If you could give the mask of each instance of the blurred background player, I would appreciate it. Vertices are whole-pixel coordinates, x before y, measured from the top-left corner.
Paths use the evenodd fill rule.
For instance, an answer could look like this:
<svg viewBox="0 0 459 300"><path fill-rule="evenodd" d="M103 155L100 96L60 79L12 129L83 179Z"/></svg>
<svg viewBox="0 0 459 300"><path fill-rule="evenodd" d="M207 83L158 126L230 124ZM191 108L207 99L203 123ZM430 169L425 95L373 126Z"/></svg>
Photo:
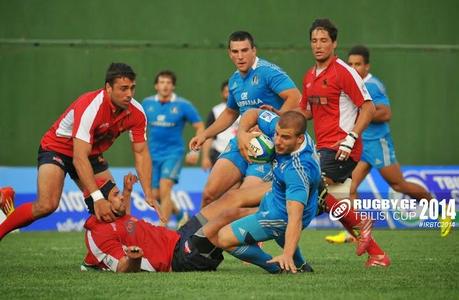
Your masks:
<svg viewBox="0 0 459 300"><path fill-rule="evenodd" d="M279 110L284 111L297 107L301 95L294 83L286 73L277 66L263 59L257 57L257 52L252 35L244 31L237 31L230 35L228 41L228 54L237 69L229 79L229 91L227 106L213 124L200 134L191 139L189 145L190 149L200 149L206 140L215 136L219 133L228 128L235 122L239 115L243 115L245 111L251 108L258 108L264 105L269 105ZM238 166L238 162L232 160L234 155L239 158L237 143L230 143L227 148L217 161L212 170L203 192L202 207L217 199L233 186L243 180L241 187L254 186L262 183L271 170L270 164L256 164ZM240 159L241 164L247 163Z"/></svg>
<svg viewBox="0 0 459 300"><path fill-rule="evenodd" d="M235 137L237 130L240 116L230 127L229 127L214 137L206 140L202 147L202 160L201 164L203 169L207 170L211 169L216 162L219 156L225 149L227 145L231 138ZM221 85L221 103L214 106L211 110L208 115L206 124L206 128L210 127L225 109L227 106L226 102L229 94L228 81L224 81Z"/></svg>
<svg viewBox="0 0 459 300"><path fill-rule="evenodd" d="M16 208L0 226L0 241L9 231L29 225L36 220L44 217L55 211L59 204L66 174L68 173L82 191L86 189L90 192L95 201L95 212L97 219L109 222L115 218L108 202L102 201L104 197L96 183L97 178L112 178L108 165L103 156L103 152L109 149L115 140L122 132L129 131L134 155L135 165L147 203L155 208L162 220L160 208L151 190L151 160L146 141L146 134L145 130L146 120L142 106L134 99L136 75L130 66L122 63L112 63L106 71L104 88L98 90L85 93L75 100L43 136L38 153L38 197L35 202L26 203Z"/></svg>
<svg viewBox="0 0 459 300"><path fill-rule="evenodd" d="M174 184L178 182L185 150L183 135L184 126L188 121L194 128L199 135L204 129L204 125L195 107L187 100L181 97L177 96L174 92L176 85L176 75L171 71L165 70L158 73L155 78L154 85L157 94L144 99L142 103L148 122L148 129L149 149L152 157L153 169L153 177L152 186L154 195L160 199L161 206L165 221L160 224L167 225L171 214L176 213L178 223L185 222L187 217L187 213L178 208L171 198L171 192ZM194 165L199 161L199 152L189 152L185 158L186 163Z"/></svg>
<svg viewBox="0 0 459 300"><path fill-rule="evenodd" d="M373 167L376 168L384 179L394 190L417 200L424 199L431 200L431 194L420 185L406 181L403 177L399 164L396 159L394 146L390 131L389 122L392 115L389 98L388 98L384 84L376 77L370 73L370 53L369 48L359 45L352 48L348 54L348 64L356 70L363 79L364 83L372 98L376 107L376 111L372 121L362 134L363 146L363 154L352 174L352 180L350 198L353 199L357 198L357 190L360 184L369 173ZM440 220L442 237L447 236L451 229L451 218L448 220ZM337 235L326 237L336 243L343 243L350 240L345 232L342 232Z"/></svg>

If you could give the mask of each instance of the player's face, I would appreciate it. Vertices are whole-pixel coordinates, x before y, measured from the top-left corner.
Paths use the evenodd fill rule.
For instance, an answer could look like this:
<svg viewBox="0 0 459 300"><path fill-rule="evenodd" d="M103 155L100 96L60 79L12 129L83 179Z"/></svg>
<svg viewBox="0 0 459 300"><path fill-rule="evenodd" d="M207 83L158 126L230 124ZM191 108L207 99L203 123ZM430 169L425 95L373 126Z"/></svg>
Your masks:
<svg viewBox="0 0 459 300"><path fill-rule="evenodd" d="M256 48L251 46L249 40L245 40L243 41L231 41L229 49L229 55L234 64L241 74L245 74L248 72L255 62L256 58Z"/></svg>
<svg viewBox="0 0 459 300"><path fill-rule="evenodd" d="M155 84L155 88L157 92L161 97L161 98L165 98L169 99L175 89L175 87L173 83L171 78L167 76L160 76L157 83Z"/></svg>
<svg viewBox="0 0 459 300"><path fill-rule="evenodd" d="M135 93L135 82L126 77L116 78L114 81L113 86L107 83L105 87L108 95L109 95L113 104L119 108L123 109L127 109Z"/></svg>
<svg viewBox="0 0 459 300"><path fill-rule="evenodd" d="M121 216L125 215L126 211L126 204L124 198L117 187L116 186L110 191L109 196L109 200L111 204L111 208L114 213L119 216Z"/></svg>
<svg viewBox="0 0 459 300"><path fill-rule="evenodd" d="M365 64L364 57L361 55L350 55L348 58L348 65L355 69L359 74L362 78L364 78L368 75L369 69L369 64Z"/></svg>
<svg viewBox="0 0 459 300"><path fill-rule="evenodd" d="M221 96L223 101L226 102L227 99L229 95L229 90L228 86L225 86L223 90L221 92Z"/></svg>
<svg viewBox="0 0 459 300"><path fill-rule="evenodd" d="M329 59L334 55L334 51L337 45L336 41L333 42L329 35L328 31L319 28L312 31L311 38L310 42L313 55L316 61L320 63L326 62Z"/></svg>
<svg viewBox="0 0 459 300"><path fill-rule="evenodd" d="M281 128L278 126L276 126L276 133L274 138L275 148L276 153L281 155L285 154L289 154L298 149L304 140L304 134L296 135L294 128Z"/></svg>

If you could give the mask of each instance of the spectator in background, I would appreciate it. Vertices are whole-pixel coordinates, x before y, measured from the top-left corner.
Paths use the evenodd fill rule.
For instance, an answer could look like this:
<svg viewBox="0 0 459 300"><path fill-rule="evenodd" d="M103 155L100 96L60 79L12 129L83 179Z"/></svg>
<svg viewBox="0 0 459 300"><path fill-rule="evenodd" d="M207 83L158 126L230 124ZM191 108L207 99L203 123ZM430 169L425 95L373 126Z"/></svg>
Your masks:
<svg viewBox="0 0 459 300"><path fill-rule="evenodd" d="M220 154L224 151L230 139L236 136L240 116L232 125L225 130L218 134L213 138L208 139L204 144L202 150L202 168L205 170L209 170L215 163ZM228 82L226 79L221 85L221 98L222 102L214 106L209 113L207 119L206 128L210 127L214 122L226 108L227 106L226 102L229 94Z"/></svg>
<svg viewBox="0 0 459 300"><path fill-rule="evenodd" d="M153 176L152 183L153 193L160 201L165 220L162 225L166 226L172 213L176 214L179 226L187 220L187 213L176 207L171 198L171 192L173 187L178 181L185 149L183 138L184 125L188 122L196 129L196 134L200 134L204 129L204 125L195 107L187 100L181 97L177 96L174 92L176 84L176 75L171 71L165 70L158 73L155 78L154 85L157 94L144 99L142 103L148 122L147 128L149 143L149 149L152 157L153 171ZM191 164L196 164L199 159L199 152L189 152L185 158L186 163Z"/></svg>

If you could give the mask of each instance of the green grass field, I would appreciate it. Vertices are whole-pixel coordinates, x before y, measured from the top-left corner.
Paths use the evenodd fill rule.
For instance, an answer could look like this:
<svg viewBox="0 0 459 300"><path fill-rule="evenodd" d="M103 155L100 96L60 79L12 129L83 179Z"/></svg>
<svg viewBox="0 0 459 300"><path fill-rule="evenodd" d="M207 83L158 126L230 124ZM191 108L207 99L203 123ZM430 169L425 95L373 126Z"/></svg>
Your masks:
<svg viewBox="0 0 459 300"><path fill-rule="evenodd" d="M85 253L83 233L64 233L44 232L11 234L0 242L0 299L34 298L39 299L81 298L100 299L116 298L135 299L139 298L150 299L234 299L238 298L251 299L395 299L457 299L459 292L459 272L458 255L459 237L455 231L448 238L440 239L438 231L375 231L375 237L390 255L393 264L387 269L378 268L366 269L362 266L367 258L354 256L354 245L328 245L322 238L331 231L306 230L302 235L301 244L303 252L315 270L314 274L280 275L270 275L257 267L244 264L227 255L218 272L204 273L153 273L119 274L104 272L79 272L79 266ZM279 248L275 244L267 243L265 249L274 254L279 253Z"/></svg>

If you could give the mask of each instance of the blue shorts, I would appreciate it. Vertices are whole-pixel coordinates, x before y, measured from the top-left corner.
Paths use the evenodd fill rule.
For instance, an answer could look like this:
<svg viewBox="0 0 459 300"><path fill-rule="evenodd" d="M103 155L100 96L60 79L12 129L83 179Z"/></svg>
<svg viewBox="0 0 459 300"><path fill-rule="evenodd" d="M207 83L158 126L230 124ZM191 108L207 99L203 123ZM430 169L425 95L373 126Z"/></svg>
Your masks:
<svg viewBox="0 0 459 300"><path fill-rule="evenodd" d="M182 156L176 156L160 160L152 160L153 170L152 187L155 189L159 188L160 179L169 179L177 183L179 178L180 173L182 166Z"/></svg>
<svg viewBox="0 0 459 300"><path fill-rule="evenodd" d="M272 181L272 167L271 163L263 163L265 164L258 163L254 163L250 164L244 159L240 153L235 140L231 140L228 144L225 150L220 154L219 159L224 158L230 161L238 168L242 175L242 177L253 176L258 177L264 181Z"/></svg>
<svg viewBox="0 0 459 300"><path fill-rule="evenodd" d="M285 233L288 221L288 217L286 212L281 212L272 205L272 201L274 196L272 192L267 192L262 200L258 211L253 214L232 222L230 226L233 232L241 244L253 244L260 241L264 241L278 238L285 235ZM310 221L315 217L316 212L315 210L311 215L303 216L303 228L309 225Z"/></svg>
<svg viewBox="0 0 459 300"><path fill-rule="evenodd" d="M397 163L395 152L392 139L390 134L388 134L383 137L378 139L370 140L363 140L363 153L361 159L363 161L378 169L389 166L393 164Z"/></svg>

